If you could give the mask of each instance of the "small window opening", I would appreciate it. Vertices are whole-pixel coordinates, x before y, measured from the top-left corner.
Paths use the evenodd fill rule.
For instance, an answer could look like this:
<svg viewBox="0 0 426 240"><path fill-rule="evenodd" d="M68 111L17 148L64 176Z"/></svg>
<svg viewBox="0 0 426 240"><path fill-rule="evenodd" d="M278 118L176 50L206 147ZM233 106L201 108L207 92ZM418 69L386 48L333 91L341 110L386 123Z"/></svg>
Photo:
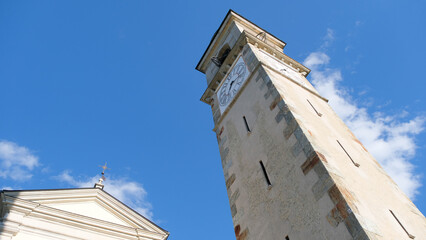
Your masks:
<svg viewBox="0 0 426 240"><path fill-rule="evenodd" d="M290 240L288 236L287 237L286 235L285 240Z"/></svg>
<svg viewBox="0 0 426 240"><path fill-rule="evenodd" d="M308 99L306 99L310 105L319 117L323 116L322 115L322 114L317 111L316 109Z"/></svg>
<svg viewBox="0 0 426 240"><path fill-rule="evenodd" d="M269 178L264 165L262 161L260 161L260 164L265 178L268 185L268 187L269 189L272 185Z"/></svg>
<svg viewBox="0 0 426 240"><path fill-rule="evenodd" d="M225 44L222 48L217 55L217 56L211 58L211 61L218 67L220 67L229 54L231 50L228 44Z"/></svg>
<svg viewBox="0 0 426 240"><path fill-rule="evenodd" d="M356 163L348 153L346 150L338 140L336 140L337 142L349 158L356 167L358 167L361 165L358 163Z"/></svg>
<svg viewBox="0 0 426 240"><path fill-rule="evenodd" d="M409 237L409 238L413 239L416 237L412 235L405 229L405 228L393 212L393 211L389 209L390 213L392 214L395 219L406 233Z"/></svg>
<svg viewBox="0 0 426 240"><path fill-rule="evenodd" d="M245 116L243 116L243 118L247 132L251 132L251 130L249 126Z"/></svg>

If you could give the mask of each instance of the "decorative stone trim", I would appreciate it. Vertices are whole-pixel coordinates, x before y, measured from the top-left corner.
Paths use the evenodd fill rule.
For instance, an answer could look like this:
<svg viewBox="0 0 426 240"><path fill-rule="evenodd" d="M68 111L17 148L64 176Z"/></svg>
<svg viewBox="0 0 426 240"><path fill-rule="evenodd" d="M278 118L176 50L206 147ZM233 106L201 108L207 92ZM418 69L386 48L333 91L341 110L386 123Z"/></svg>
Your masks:
<svg viewBox="0 0 426 240"><path fill-rule="evenodd" d="M262 62L261 61L262 66L263 66L276 73L280 75L286 79L287 79L295 84L299 86L305 90L309 92L315 96L321 99L326 102L328 102L328 99L325 98L320 95L316 92L310 89L303 85L299 82L294 80L294 79L288 77L281 72L276 70L275 68L270 67L270 66L265 64ZM290 65L291 67L291 64Z"/></svg>
<svg viewBox="0 0 426 240"><path fill-rule="evenodd" d="M56 239L61 238L76 237L60 231L52 226L56 226L59 228L71 227L80 235L87 231L91 234L99 234L100 238L104 233L122 239L131 239L138 238L163 240L167 238L169 233L155 225L147 219L132 210L101 189L93 188L83 188L81 189L64 189L42 190L4 190L2 193L1 209L4 214L1 218L2 222L0 226L4 231L1 233L2 237L6 231L14 235L19 231L27 233L36 233L42 236L51 236ZM44 203L61 202L65 202L69 203L82 201L82 199L94 201L117 215L117 217L129 223L129 226L68 211L58 209L44 205ZM44 224L35 226L29 225L30 221L24 221L27 219L35 220L41 218Z"/></svg>

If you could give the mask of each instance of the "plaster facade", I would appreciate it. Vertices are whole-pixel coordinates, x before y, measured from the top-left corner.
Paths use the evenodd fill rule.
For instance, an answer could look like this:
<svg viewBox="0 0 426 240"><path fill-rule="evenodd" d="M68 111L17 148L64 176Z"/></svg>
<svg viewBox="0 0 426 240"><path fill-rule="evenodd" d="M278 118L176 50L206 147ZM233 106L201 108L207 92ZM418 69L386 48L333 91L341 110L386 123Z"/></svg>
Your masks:
<svg viewBox="0 0 426 240"><path fill-rule="evenodd" d="M108 240L121 239L156 240L166 240L170 234L134 211L104 191L100 188L85 188L80 189L26 190L2 190L0 210L1 215L0 228L0 240L28 240L65 239L63 240L102 239Z"/></svg>
<svg viewBox="0 0 426 240"><path fill-rule="evenodd" d="M310 70L283 53L284 43L234 12L230 11L214 36L208 48L197 66L198 70L206 74L208 87L201 100L211 106L229 200L237 240L258 239L266 240L285 239L426 239L426 219L410 200L399 188L367 150L330 107L327 100L318 93L305 77ZM219 110L216 92L233 63L241 54L251 73L245 83L224 112ZM224 46L230 48L230 53L219 67L209 60L218 54Z"/></svg>

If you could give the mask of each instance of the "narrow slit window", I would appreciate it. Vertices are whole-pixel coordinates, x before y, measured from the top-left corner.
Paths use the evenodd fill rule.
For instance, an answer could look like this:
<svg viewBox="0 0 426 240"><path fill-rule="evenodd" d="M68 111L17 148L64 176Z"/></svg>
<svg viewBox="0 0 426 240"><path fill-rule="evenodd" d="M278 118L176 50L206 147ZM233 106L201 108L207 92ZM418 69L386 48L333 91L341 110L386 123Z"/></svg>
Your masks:
<svg viewBox="0 0 426 240"><path fill-rule="evenodd" d="M322 115L321 113L316 110L316 109L308 99L306 99L310 105L319 117L323 116Z"/></svg>
<svg viewBox="0 0 426 240"><path fill-rule="evenodd" d="M410 239L414 239L416 237L412 235L411 235L402 224L393 212L393 211L389 209L390 213L392 214L395 219L406 233L409 237Z"/></svg>
<svg viewBox="0 0 426 240"><path fill-rule="evenodd" d="M346 150L338 140L336 140L337 142L349 158L356 167L358 167L361 165L358 163L356 163L348 153Z"/></svg>
<svg viewBox="0 0 426 240"><path fill-rule="evenodd" d="M251 132L251 131L246 118L244 115L243 118L247 132Z"/></svg>
<svg viewBox="0 0 426 240"><path fill-rule="evenodd" d="M262 161L260 161L260 164L265 178L269 188L270 187L272 186L272 185L269 178L264 165Z"/></svg>

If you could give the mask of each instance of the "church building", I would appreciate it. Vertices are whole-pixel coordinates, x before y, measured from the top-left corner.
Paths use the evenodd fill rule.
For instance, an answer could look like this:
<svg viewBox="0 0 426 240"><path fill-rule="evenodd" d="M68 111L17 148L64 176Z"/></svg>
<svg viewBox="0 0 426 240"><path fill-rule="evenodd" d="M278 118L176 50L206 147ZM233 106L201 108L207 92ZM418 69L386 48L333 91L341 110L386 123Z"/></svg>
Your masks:
<svg viewBox="0 0 426 240"><path fill-rule="evenodd" d="M169 233L118 200L103 190L102 180L92 188L60 189L36 190L5 190L1 191L0 220L0 240L56 240L60 239L67 240L80 240L84 239L91 240L99 239L106 240L130 239L139 240L167 240Z"/></svg>

